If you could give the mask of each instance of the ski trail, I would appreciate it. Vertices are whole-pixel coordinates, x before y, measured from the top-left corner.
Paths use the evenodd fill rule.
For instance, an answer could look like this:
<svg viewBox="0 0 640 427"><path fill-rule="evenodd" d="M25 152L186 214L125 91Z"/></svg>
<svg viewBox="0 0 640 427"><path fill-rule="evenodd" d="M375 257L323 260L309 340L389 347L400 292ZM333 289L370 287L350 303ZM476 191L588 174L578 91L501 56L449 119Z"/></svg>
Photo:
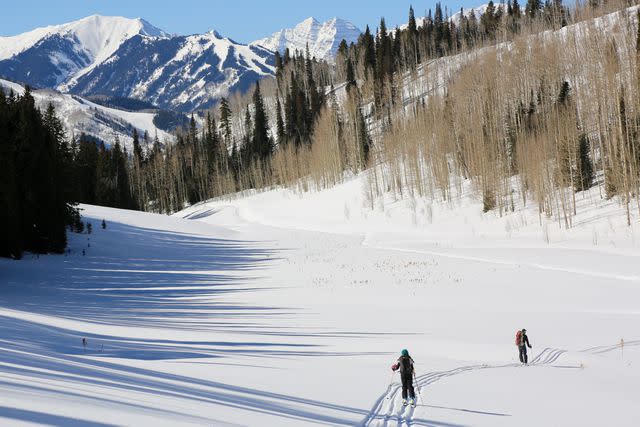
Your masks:
<svg viewBox="0 0 640 427"><path fill-rule="evenodd" d="M599 346L586 349L582 350L583 353L600 354L607 353L613 351L620 350L622 347L620 342L616 344L612 345ZM640 346L640 340L635 340L631 341L625 341L624 346L625 348Z"/></svg>
<svg viewBox="0 0 640 427"><path fill-rule="evenodd" d="M374 426L389 427L393 425L400 427L404 425L411 426L413 416L417 409L409 406L401 406L396 411L396 405L400 405L401 383L394 382L390 386L390 390L379 397L371 410L360 425L364 427ZM496 365L480 364L464 366L444 371L436 371L416 376L414 383L418 400L418 406L424 405L422 392L426 390L428 386L443 379L468 372L486 369L496 369L520 367L521 363L508 363L510 364ZM557 361L567 351L562 349L546 348L531 360L529 365L538 366L550 365Z"/></svg>

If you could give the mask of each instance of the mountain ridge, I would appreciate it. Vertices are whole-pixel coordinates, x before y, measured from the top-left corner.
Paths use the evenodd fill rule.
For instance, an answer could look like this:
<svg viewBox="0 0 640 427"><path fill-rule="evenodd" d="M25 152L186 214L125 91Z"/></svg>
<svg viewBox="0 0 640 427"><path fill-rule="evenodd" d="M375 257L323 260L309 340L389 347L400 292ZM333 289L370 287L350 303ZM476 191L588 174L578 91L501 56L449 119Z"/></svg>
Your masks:
<svg viewBox="0 0 640 427"><path fill-rule="evenodd" d="M335 17L323 22L320 21L313 17L309 17L292 28L284 28L273 33L269 36L252 42L251 45L259 45L273 51L278 51L282 54L287 47L292 51L299 51L304 52L308 43L311 56L321 59L332 61L337 52L340 42L344 39L349 43L357 40L362 31L349 21Z"/></svg>

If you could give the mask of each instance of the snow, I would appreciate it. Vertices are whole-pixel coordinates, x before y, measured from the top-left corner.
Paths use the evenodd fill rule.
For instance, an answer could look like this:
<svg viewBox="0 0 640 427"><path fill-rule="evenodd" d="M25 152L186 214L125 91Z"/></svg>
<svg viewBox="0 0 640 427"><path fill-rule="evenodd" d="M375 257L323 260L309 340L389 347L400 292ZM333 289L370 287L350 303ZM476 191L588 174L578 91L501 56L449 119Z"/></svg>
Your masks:
<svg viewBox="0 0 640 427"><path fill-rule="evenodd" d="M131 135L135 127L142 136L146 130L152 142L156 134L161 142L170 142L174 140L174 136L169 133L157 128L153 122L154 112L130 112L107 107L94 103L79 97L61 93L51 90L33 90L32 94L38 107L44 110L50 102L54 105L57 115L63 122L68 138L73 135L78 136L82 133L98 138L109 144L113 143L116 136L131 152L133 140ZM24 88L20 85L0 78L0 88L7 88L20 95L24 93Z"/></svg>
<svg viewBox="0 0 640 427"><path fill-rule="evenodd" d="M479 23L480 18L485 12L489 4L487 3L473 8L462 8L465 17L469 18L472 12ZM458 25L462 16L460 10L458 10L450 17L450 21L457 25ZM497 11L499 7L504 7L503 11L506 13L506 8L505 4L499 3L494 3L494 6Z"/></svg>
<svg viewBox="0 0 640 427"><path fill-rule="evenodd" d="M294 27L289 29L283 29L266 38L253 42L252 44L283 53L288 47L293 54L296 50L304 53L308 43L310 55L319 59L323 59L332 62L337 52L340 42L344 39L349 43L357 41L361 31L353 24L345 20L338 18L333 18L323 23L321 23L312 16Z"/></svg>
<svg viewBox="0 0 640 427"><path fill-rule="evenodd" d="M526 425L636 426L639 422L640 341L636 327L640 316L639 219L635 212L632 227L626 227L622 206L599 198L597 187L579 197L578 215L571 230L560 229L552 218L539 219L534 205L501 217L493 212L482 214L481 203L468 190L450 203L426 199L383 199L370 202L364 192L367 174L358 175L331 189L303 194L280 188L197 204L171 217L84 205L83 217L93 223L93 234L70 234L70 255L27 257L21 261L0 260L0 374L2 378L0 424L43 423L62 425L390 425L477 426ZM408 348L415 359L421 400L415 409L400 406L398 379L388 369L401 348ZM531 367L519 367L513 339L517 328L529 330Z"/></svg>
<svg viewBox="0 0 640 427"><path fill-rule="evenodd" d="M174 56L163 64L159 65L148 78L144 78L137 82L131 92L131 96L142 99L150 99L159 103L159 97L169 91L174 91L175 87L165 85L153 92L149 89L161 79L170 79L175 82L174 76L179 75L178 83L184 83L183 89L170 101L173 106L178 108L183 104L217 98L228 94L229 90L238 82L238 74L247 71L252 71L261 77L272 76L275 71L273 66L267 63L271 54L258 55L247 45L239 44L228 38L224 37L214 30L202 35L194 35L186 37ZM211 64L200 64L202 57L212 51L218 58L217 69L221 75L219 79L212 79L207 75ZM234 55L235 62L238 66L224 64L230 54ZM199 67L194 69L196 63Z"/></svg>
<svg viewBox="0 0 640 427"><path fill-rule="evenodd" d="M8 59L32 47L42 40L53 35L57 35L74 40L79 50L86 52L91 60L91 64L77 71L59 88L64 91L72 86L74 81L108 59L128 39L138 34L156 37L166 36L167 34L140 18L135 19L113 16L92 15L82 19L68 23L40 28L18 35L6 37L0 37L0 60Z"/></svg>

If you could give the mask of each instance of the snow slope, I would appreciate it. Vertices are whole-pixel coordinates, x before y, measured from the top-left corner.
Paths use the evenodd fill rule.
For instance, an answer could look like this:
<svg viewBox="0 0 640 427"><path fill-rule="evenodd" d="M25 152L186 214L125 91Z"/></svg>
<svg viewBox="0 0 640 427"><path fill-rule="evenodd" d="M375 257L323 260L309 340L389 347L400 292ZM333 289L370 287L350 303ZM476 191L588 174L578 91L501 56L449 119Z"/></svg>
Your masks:
<svg viewBox="0 0 640 427"><path fill-rule="evenodd" d="M101 95L137 98L171 110L191 111L211 106L221 97L237 90L244 91L257 81L274 73L274 53L257 45L250 46L238 43L213 31L204 34L187 36L169 35L143 20L93 15L67 24L36 29L30 32L10 37L0 37L0 77L42 88L48 88L84 96Z"/></svg>
<svg viewBox="0 0 640 427"><path fill-rule="evenodd" d="M77 96L57 92L52 90L43 89L41 90L33 90L32 94L38 107L44 111L50 102L55 107L57 115L63 122L68 138L73 135L78 136L83 133L101 140L108 144L112 144L117 136L121 143L131 151L133 142L132 134L134 127L142 135L147 132L151 140L157 135L160 141L166 143L173 141L175 137L169 133L157 128L153 122L155 112L129 112L99 105ZM24 88L19 84L0 79L0 89L4 89L7 93L11 90L17 94L24 94Z"/></svg>
<svg viewBox="0 0 640 427"><path fill-rule="evenodd" d="M93 223L93 234L71 234L69 255L28 257L21 261L0 260L0 424L111 425L234 425L287 426L313 425L538 426L543 425L634 426L639 424L640 339L637 329L640 312L639 222L636 214L632 228L625 227L621 209L615 202L600 200L597 188L585 195L573 230L562 230L549 218L540 225L534 206L503 217L481 213L481 203L469 194L450 204L424 200L380 200L371 205L363 191L367 175L360 175L330 190L302 195L281 189L195 205L171 217L83 205L85 218ZM401 348L408 348L415 359L422 400L416 409L401 407L397 379L388 370ZM513 339L517 328L527 327L532 345L530 367L519 367ZM104 217L108 225L104 230L98 225Z"/></svg>
<svg viewBox="0 0 640 427"><path fill-rule="evenodd" d="M274 74L274 53L261 47L240 44L213 31L202 35L176 36L169 38L151 38L139 35L125 42L109 59L69 85L67 89L74 93L82 95L104 94L142 99L164 108L185 111L191 111L212 106L219 98L237 90L245 91L256 81Z"/></svg>
<svg viewBox="0 0 640 427"><path fill-rule="evenodd" d="M333 18L323 23L321 23L312 16L297 25L293 28L283 29L274 33L268 37L254 42L251 44L261 46L272 51L278 51L282 54L288 47L292 53L296 51L304 53L308 44L310 56L332 62L337 54L338 48L342 40L346 40L349 45L352 42L356 42L361 32L357 27L348 21L338 18Z"/></svg>
<svg viewBox="0 0 640 427"><path fill-rule="evenodd" d="M140 18L132 19L121 17L94 15L69 23L39 28L16 36L0 37L0 68L5 76L41 87L51 86L50 78L46 76L37 77L42 69L53 70L61 89L64 90L70 82L85 74L110 57L126 41L136 35L163 37L167 34Z"/></svg>

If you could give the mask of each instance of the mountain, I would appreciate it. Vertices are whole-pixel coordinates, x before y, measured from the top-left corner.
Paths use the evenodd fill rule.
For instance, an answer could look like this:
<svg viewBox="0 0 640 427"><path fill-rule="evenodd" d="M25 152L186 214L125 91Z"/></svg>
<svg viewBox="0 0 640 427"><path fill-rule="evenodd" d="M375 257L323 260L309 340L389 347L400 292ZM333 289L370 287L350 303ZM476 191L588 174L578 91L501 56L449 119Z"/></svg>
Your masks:
<svg viewBox="0 0 640 427"><path fill-rule="evenodd" d="M131 152L132 148L132 135L134 128L142 135L147 132L151 140L157 135L160 141L164 143L173 141L173 136L156 125L159 112L140 111L134 112L103 106L75 95L60 93L51 89L40 89L31 91L37 106L44 111L50 102L55 108L58 117L63 121L68 138L73 135L78 136L83 133L103 141L108 145L113 143L117 136L123 145ZM7 93L11 91L20 95L24 93L24 87L16 83L0 79L0 89Z"/></svg>
<svg viewBox="0 0 640 427"><path fill-rule="evenodd" d="M256 81L274 73L273 52L259 46L240 44L213 31L202 35L172 36L142 20L94 15L71 23L41 28L16 36L0 38L0 77L42 88L47 88L80 95L134 98L155 104L160 108L190 111L210 106L220 97L236 90L245 91Z"/></svg>
<svg viewBox="0 0 640 427"><path fill-rule="evenodd" d="M462 11L465 17L469 18L471 16L471 12L473 12L475 16L478 20L485 12L488 6L488 3L474 8L463 8ZM461 10L459 10L450 17L450 21L457 25L460 21L461 17L462 17ZM500 7L504 7L505 6L499 3L495 3L494 6L496 10Z"/></svg>
<svg viewBox="0 0 640 427"><path fill-rule="evenodd" d="M39 28L16 36L0 37L0 75L10 79L24 82L37 87L53 88L61 85L62 90L66 84L87 73L110 57L121 45L134 36L141 35L153 37L166 37L167 34L141 19L131 19L120 17L109 17L94 15L70 23Z"/></svg>
<svg viewBox="0 0 640 427"><path fill-rule="evenodd" d="M251 45L261 46L272 51L278 51L283 53L287 47L292 51L298 50L304 52L308 43L310 55L317 58L332 61L336 54L340 43L344 39L349 43L357 41L361 32L356 26L349 22L338 18L334 18L322 23L311 17L292 28L283 29L266 38L260 40L254 41Z"/></svg>
<svg viewBox="0 0 640 427"><path fill-rule="evenodd" d="M82 95L103 95L129 97L145 100L163 108L190 111L213 105L218 98L236 90L244 91L260 79L274 74L274 53L260 46L240 44L213 31L202 35L163 37L151 37L139 34L127 40L105 61L65 86L65 90Z"/></svg>

